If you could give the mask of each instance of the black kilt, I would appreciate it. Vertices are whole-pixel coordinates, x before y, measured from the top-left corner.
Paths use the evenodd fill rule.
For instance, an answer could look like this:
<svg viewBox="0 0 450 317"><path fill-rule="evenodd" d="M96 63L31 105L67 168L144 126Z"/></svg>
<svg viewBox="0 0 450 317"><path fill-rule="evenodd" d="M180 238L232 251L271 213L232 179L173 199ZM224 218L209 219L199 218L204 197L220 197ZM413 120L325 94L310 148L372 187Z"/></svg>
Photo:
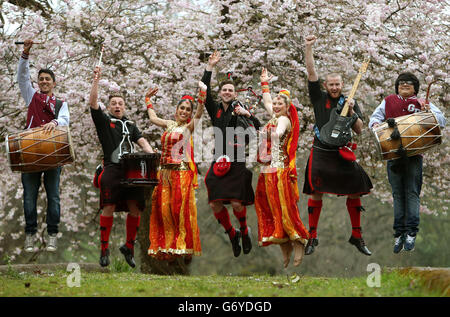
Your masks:
<svg viewBox="0 0 450 317"><path fill-rule="evenodd" d="M307 164L305 171L305 179L303 189L303 193L310 195L316 193L326 193L340 195L361 195L368 194L373 187L371 180L361 166L355 161L349 161L342 158L337 150L331 149L323 149L313 146Z"/></svg>
<svg viewBox="0 0 450 317"><path fill-rule="evenodd" d="M129 212L126 200L133 200L137 201L139 209L142 211L145 206L144 188L140 187L127 188L120 185L120 181L123 179L124 171L120 164L112 164L112 163L104 166L103 170L99 177L100 189L100 206L101 210L105 205L116 205L116 211L122 211Z"/></svg>
<svg viewBox="0 0 450 317"><path fill-rule="evenodd" d="M222 177L217 177L214 172L213 169L215 162L213 162L210 167L205 177L205 182L208 192L208 202L220 201L224 204L229 204L233 201L238 201L245 206L254 204L254 192L252 186L252 172L245 167L245 162L232 162L230 169L227 174Z"/></svg>

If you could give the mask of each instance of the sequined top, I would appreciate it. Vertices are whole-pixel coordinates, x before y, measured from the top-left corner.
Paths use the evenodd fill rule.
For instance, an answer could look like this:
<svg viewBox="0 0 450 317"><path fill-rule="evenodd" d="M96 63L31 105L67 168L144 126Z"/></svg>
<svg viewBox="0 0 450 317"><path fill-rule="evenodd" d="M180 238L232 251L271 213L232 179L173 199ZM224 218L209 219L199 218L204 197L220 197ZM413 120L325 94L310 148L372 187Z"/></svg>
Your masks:
<svg viewBox="0 0 450 317"><path fill-rule="evenodd" d="M290 127L287 129L279 139L280 140L273 139L271 133L275 132L278 122L278 117L273 117L265 126L263 130L262 141L260 148L260 161L265 167L276 168L289 168L289 159L287 149L288 137L291 131ZM266 155L264 155L264 149L266 152ZM266 146L265 150L264 146Z"/></svg>
<svg viewBox="0 0 450 317"><path fill-rule="evenodd" d="M185 139L183 134L187 131L185 124L181 124L174 121L169 120L167 124L167 128L161 137L162 154L161 157L161 169L189 170L189 166L187 161L187 157L184 152L186 145Z"/></svg>

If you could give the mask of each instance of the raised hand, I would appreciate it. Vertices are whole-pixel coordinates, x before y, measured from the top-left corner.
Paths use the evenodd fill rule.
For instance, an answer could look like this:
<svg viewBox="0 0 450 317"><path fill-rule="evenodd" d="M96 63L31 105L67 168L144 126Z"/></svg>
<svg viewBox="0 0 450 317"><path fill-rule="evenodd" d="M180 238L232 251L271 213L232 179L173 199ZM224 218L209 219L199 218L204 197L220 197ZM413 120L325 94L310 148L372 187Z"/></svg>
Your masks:
<svg viewBox="0 0 450 317"><path fill-rule="evenodd" d="M215 67L215 65L220 61L221 55L220 57L220 52L216 51L214 51L213 54L211 54L208 60L208 65L211 67Z"/></svg>
<svg viewBox="0 0 450 317"><path fill-rule="evenodd" d="M308 35L307 37L306 35L305 41L305 45L307 46L311 46L316 42L317 38L315 35Z"/></svg>
<svg viewBox="0 0 450 317"><path fill-rule="evenodd" d="M101 67L97 66L94 69L94 81L98 81L100 77L101 73Z"/></svg>
<svg viewBox="0 0 450 317"><path fill-rule="evenodd" d="M260 78L261 82L268 82L275 76L271 74L270 73L270 76L266 68L263 67L262 70Z"/></svg>
<svg viewBox="0 0 450 317"><path fill-rule="evenodd" d="M149 88L146 93L145 97L148 98L150 98L156 95L158 91L158 90L157 86L156 88Z"/></svg>
<svg viewBox="0 0 450 317"><path fill-rule="evenodd" d="M24 42L24 52L28 55L31 48L33 44L33 40L30 39L26 39Z"/></svg>

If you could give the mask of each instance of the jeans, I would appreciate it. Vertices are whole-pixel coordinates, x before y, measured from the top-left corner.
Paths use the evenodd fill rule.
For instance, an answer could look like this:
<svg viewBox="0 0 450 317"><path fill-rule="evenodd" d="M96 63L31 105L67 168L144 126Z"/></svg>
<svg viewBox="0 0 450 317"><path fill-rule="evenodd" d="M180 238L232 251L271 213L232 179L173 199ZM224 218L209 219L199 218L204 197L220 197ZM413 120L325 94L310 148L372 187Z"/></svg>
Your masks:
<svg viewBox="0 0 450 317"><path fill-rule="evenodd" d="M421 155L416 156L410 157L409 156L406 168L404 173L396 173L391 169L394 163L393 159L387 162L387 167L388 179L391 186L394 205L394 223L393 228L397 237L404 233L414 236L419 230L419 223L420 219L419 215L420 205L420 195L422 184L422 175L423 159Z"/></svg>
<svg viewBox="0 0 450 317"><path fill-rule="evenodd" d="M61 167L58 168L41 172L27 173L22 173L22 182L24 190L24 198L23 202L25 219L26 224L25 229L25 234L35 234L37 231L37 201L39 190L41 183L41 177L44 173L44 185L47 196L47 211L46 216L47 230L48 234L58 234L58 227L60 220L60 206L59 185L60 181Z"/></svg>

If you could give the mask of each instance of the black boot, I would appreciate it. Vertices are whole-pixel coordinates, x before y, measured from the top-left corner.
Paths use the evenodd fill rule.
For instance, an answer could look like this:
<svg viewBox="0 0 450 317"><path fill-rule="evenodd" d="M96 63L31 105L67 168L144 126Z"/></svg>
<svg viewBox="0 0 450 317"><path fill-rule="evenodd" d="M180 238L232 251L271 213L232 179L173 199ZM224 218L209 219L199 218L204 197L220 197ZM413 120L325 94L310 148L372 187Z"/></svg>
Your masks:
<svg viewBox="0 0 450 317"><path fill-rule="evenodd" d="M239 229L235 229L235 235L234 237L230 239L232 246L234 256L237 257L240 255L241 251L241 247L240 243L241 237L241 233ZM228 233L230 232L225 232Z"/></svg>
<svg viewBox="0 0 450 317"><path fill-rule="evenodd" d="M366 246L364 240L361 238L356 238L352 235L349 240L349 243L353 244L360 252L368 256L369 256L372 254Z"/></svg>
<svg viewBox="0 0 450 317"><path fill-rule="evenodd" d="M110 263L109 257L110 253L109 249L105 249L107 250L101 250L100 260L99 262L100 266L105 267L109 265Z"/></svg>
<svg viewBox="0 0 450 317"><path fill-rule="evenodd" d="M124 245L123 245L119 248L120 252L124 255L126 261L133 269L136 266L134 258L134 250L127 247L125 243Z"/></svg>
<svg viewBox="0 0 450 317"><path fill-rule="evenodd" d="M305 250L305 255L309 255L313 253L315 249L316 246L318 246L318 239L316 238L310 238L307 243Z"/></svg>
<svg viewBox="0 0 450 317"><path fill-rule="evenodd" d="M251 235L251 231L250 227L247 227L247 234L243 234L242 232L242 246L243 252L244 254L248 254L251 251L252 247ZM241 230L243 229L242 227Z"/></svg>

